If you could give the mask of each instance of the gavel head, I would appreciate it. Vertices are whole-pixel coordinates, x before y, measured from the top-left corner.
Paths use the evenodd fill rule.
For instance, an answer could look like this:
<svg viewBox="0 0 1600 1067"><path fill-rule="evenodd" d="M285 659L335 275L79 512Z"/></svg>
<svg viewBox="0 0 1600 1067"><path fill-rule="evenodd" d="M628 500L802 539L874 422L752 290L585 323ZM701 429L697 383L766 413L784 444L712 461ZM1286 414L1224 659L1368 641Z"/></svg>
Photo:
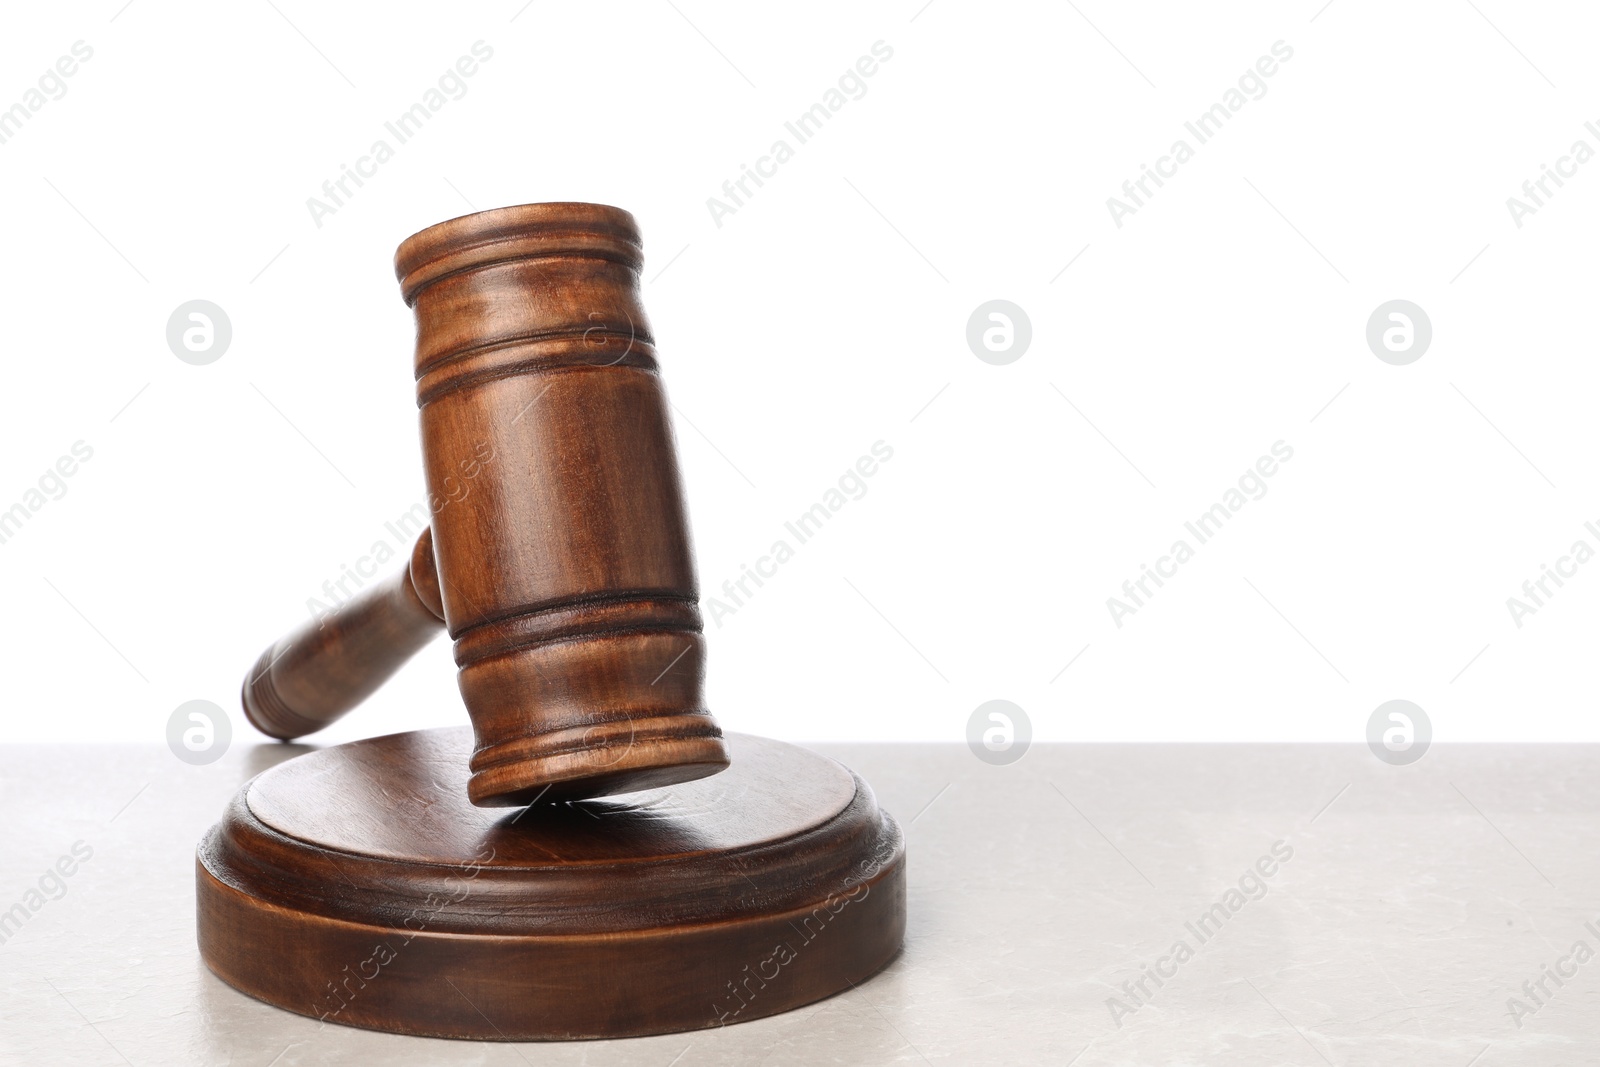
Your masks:
<svg viewBox="0 0 1600 1067"><path fill-rule="evenodd" d="M505 805L630 791L706 777L728 766L720 730L703 701L704 643L685 507L655 347L638 292L643 247L631 214L601 205L553 202L485 211L430 227L404 241L396 253L396 272L417 324L415 370L440 598L475 736L468 795L478 805Z"/></svg>

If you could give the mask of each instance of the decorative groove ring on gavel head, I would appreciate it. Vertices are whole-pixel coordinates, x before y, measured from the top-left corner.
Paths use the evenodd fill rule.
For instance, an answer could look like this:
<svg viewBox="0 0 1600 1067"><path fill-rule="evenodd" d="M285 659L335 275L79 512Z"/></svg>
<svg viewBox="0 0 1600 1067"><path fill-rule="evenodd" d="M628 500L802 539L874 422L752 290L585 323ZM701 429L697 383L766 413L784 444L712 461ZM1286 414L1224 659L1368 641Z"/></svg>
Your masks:
<svg viewBox="0 0 1600 1067"><path fill-rule="evenodd" d="M468 795L482 806L632 791L700 778L728 766L720 730L703 703L704 641L687 519L666 400L638 287L644 254L632 215L602 205L558 203L496 209L434 225L401 243L395 269L418 324L415 366L440 599L460 670L459 685L476 733Z"/></svg>

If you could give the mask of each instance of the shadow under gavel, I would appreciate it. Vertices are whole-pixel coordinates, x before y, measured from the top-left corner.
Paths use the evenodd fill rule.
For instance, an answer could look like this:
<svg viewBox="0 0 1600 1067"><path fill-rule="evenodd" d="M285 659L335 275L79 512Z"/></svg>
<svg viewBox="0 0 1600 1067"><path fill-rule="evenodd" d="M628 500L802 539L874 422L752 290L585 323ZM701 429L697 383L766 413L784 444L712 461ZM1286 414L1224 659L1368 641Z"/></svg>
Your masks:
<svg viewBox="0 0 1600 1067"><path fill-rule="evenodd" d="M265 650L246 676L240 698L247 718L262 734L288 741L319 731L355 708L380 687L417 652L446 629L434 558L431 529L423 530L406 566L381 583L367 588L332 613L307 622Z"/></svg>

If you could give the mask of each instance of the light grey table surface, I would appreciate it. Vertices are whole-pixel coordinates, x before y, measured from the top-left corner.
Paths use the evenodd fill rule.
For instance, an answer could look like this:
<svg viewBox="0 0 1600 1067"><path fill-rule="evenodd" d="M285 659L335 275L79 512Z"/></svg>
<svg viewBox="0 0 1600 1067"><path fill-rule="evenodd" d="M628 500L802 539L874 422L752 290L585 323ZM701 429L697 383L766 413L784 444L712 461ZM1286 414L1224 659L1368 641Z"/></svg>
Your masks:
<svg viewBox="0 0 1600 1067"><path fill-rule="evenodd" d="M815 745L859 771L908 831L910 928L902 957L864 987L785 1015L711 1031L610 1042L503 1045L400 1037L317 1023L246 998L209 975L194 946L193 846L243 780L300 749L240 740L217 764L192 768L158 747L0 746L0 910L22 901L63 854L92 852L0 946L0 1063L33 1065L576 1064L692 1067L702 1064L906 1064L1421 1065L1600 1064L1600 962L1574 946L1600 952L1600 748L1588 746L1436 746L1415 766L1389 767L1362 746L1035 745L1018 764L992 768L958 745ZM1245 877L1275 846L1288 860L1261 864L1272 876ZM1224 918L1190 929L1215 904ZM1167 973L1158 987L1145 967Z"/></svg>

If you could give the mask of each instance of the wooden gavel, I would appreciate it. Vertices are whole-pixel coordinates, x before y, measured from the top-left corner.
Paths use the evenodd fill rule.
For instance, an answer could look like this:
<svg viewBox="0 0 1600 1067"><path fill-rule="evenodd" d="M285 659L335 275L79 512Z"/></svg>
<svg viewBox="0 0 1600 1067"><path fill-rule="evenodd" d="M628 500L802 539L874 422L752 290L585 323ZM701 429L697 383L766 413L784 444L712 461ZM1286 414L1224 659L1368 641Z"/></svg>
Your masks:
<svg viewBox="0 0 1600 1067"><path fill-rule="evenodd" d="M395 269L417 324L415 370L431 519L402 571L277 642L260 657L245 679L241 701L249 721L269 736L290 740L321 729L361 702L444 627L452 635L461 693L476 734L468 791L474 805L497 806L625 792L702 778L729 765L721 732L703 701L704 638L680 475L652 338L638 290L643 246L630 213L601 205L556 202L485 211L429 227L400 244Z"/></svg>

